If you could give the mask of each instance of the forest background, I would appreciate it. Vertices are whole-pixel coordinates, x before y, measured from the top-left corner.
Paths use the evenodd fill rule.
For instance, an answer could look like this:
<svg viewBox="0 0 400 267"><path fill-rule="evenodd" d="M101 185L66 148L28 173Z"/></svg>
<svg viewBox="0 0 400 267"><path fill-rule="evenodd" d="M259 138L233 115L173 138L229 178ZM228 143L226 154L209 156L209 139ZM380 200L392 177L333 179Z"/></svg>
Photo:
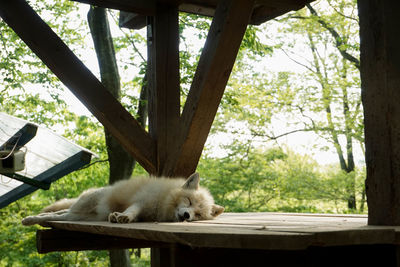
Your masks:
<svg viewBox="0 0 400 267"><path fill-rule="evenodd" d="M359 42L357 4L355 0L319 0L298 11L289 13L261 25L248 27L241 48L197 170L202 178L202 184L210 189L217 203L225 206L227 212L262 211L339 213L366 213L363 119L359 67ZM108 183L109 163L104 131L101 124L73 99L71 94L1 19L0 21L0 111L43 125L97 154L96 163L73 173L54 183L49 191L38 191L0 210L0 266L105 266L109 265L107 253L102 251L37 254L35 246L35 227L22 227L20 222L23 217L39 212L41 208L58 199L77 196L86 188L103 186ZM145 106L146 70L146 30L134 31L118 28L118 12L107 10L107 17L112 34L120 81L122 104L136 117L145 118L146 110L140 109ZM68 1L54 0L33 0L29 3L99 78L100 73L86 14L89 10L89 6ZM182 13L180 17L180 64L182 105L185 100L211 19ZM132 265L146 267L149 263L148 251L131 251ZM142 175L146 172L136 163L132 175ZM7 183L8 178L0 176L0 183ZM334 159L324 160L324 155L334 155Z"/></svg>

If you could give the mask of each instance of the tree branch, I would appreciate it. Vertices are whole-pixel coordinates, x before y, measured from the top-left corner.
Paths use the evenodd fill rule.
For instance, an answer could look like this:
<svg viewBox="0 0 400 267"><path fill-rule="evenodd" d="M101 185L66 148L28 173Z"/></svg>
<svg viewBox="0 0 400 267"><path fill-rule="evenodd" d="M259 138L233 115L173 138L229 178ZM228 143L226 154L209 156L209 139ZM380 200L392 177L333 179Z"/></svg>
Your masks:
<svg viewBox="0 0 400 267"><path fill-rule="evenodd" d="M344 43L343 40L336 30L321 18L316 11L310 4L306 4L306 6L309 10L313 16L317 17L317 22L324 28L330 32L330 33L336 41L336 47L339 51L342 56L346 59L353 63L356 67L358 69L360 69L360 63L358 59L352 55L347 52L343 47Z"/></svg>

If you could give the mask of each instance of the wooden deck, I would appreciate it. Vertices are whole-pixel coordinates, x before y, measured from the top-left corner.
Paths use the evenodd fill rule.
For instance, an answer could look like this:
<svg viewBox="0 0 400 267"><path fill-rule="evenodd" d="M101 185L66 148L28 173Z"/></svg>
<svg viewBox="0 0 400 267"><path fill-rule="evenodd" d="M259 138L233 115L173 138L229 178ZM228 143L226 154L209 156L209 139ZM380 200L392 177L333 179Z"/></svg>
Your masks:
<svg viewBox="0 0 400 267"><path fill-rule="evenodd" d="M359 215L332 215L310 214L272 213L226 213L214 220L206 221L175 223L146 223L114 224L106 222L49 222L50 226L59 229L128 238L150 241L179 244L192 247L225 248L277 250L301 250L314 246L336 246L382 244L400 244L400 227L367 226L367 216Z"/></svg>
<svg viewBox="0 0 400 267"><path fill-rule="evenodd" d="M398 246L400 242L400 227L382 226L367 226L367 216L361 215L296 214L292 213L224 213L215 220L207 221L172 223L146 223L114 224L106 222L63 222L57 221L48 223L54 229L46 230L39 230L37 236L38 251L44 253L55 251L86 250L98 250L128 248L152 247L152 266L266 266L264 262L268 258L268 266L364 266L399 266ZM210 258L214 259L213 263L208 262Z"/></svg>

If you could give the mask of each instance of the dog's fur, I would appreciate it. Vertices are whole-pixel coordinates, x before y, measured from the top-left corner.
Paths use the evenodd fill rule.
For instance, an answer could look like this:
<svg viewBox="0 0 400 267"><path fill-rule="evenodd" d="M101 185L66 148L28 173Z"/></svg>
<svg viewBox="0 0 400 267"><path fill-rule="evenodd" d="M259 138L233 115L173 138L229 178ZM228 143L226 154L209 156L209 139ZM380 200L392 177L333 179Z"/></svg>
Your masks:
<svg viewBox="0 0 400 267"><path fill-rule="evenodd" d="M47 221L108 221L114 223L128 223L136 221L175 221L173 222L186 221L205 220L214 218L223 212L224 208L214 204L214 200L208 190L199 186L199 175L196 173L190 176L186 181L183 179L151 178L141 177L120 181L111 186L95 189L90 189L84 192L76 199L63 199L43 209L43 213L35 216L26 217L21 221L25 225L41 224L45 225Z"/></svg>

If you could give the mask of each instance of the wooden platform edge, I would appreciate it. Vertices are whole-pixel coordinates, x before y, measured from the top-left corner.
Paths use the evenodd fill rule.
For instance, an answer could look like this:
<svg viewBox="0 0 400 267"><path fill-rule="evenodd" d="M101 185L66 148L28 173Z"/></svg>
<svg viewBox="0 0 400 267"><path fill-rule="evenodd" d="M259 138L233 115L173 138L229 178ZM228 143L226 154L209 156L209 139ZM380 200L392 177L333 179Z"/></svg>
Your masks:
<svg viewBox="0 0 400 267"><path fill-rule="evenodd" d="M54 229L47 229L43 230L37 230L36 237L37 252L42 254L51 252L60 251L64 252L69 251L96 250L127 249L132 248L168 247L168 244L161 242L157 242L139 239L128 238L95 234L83 232Z"/></svg>

